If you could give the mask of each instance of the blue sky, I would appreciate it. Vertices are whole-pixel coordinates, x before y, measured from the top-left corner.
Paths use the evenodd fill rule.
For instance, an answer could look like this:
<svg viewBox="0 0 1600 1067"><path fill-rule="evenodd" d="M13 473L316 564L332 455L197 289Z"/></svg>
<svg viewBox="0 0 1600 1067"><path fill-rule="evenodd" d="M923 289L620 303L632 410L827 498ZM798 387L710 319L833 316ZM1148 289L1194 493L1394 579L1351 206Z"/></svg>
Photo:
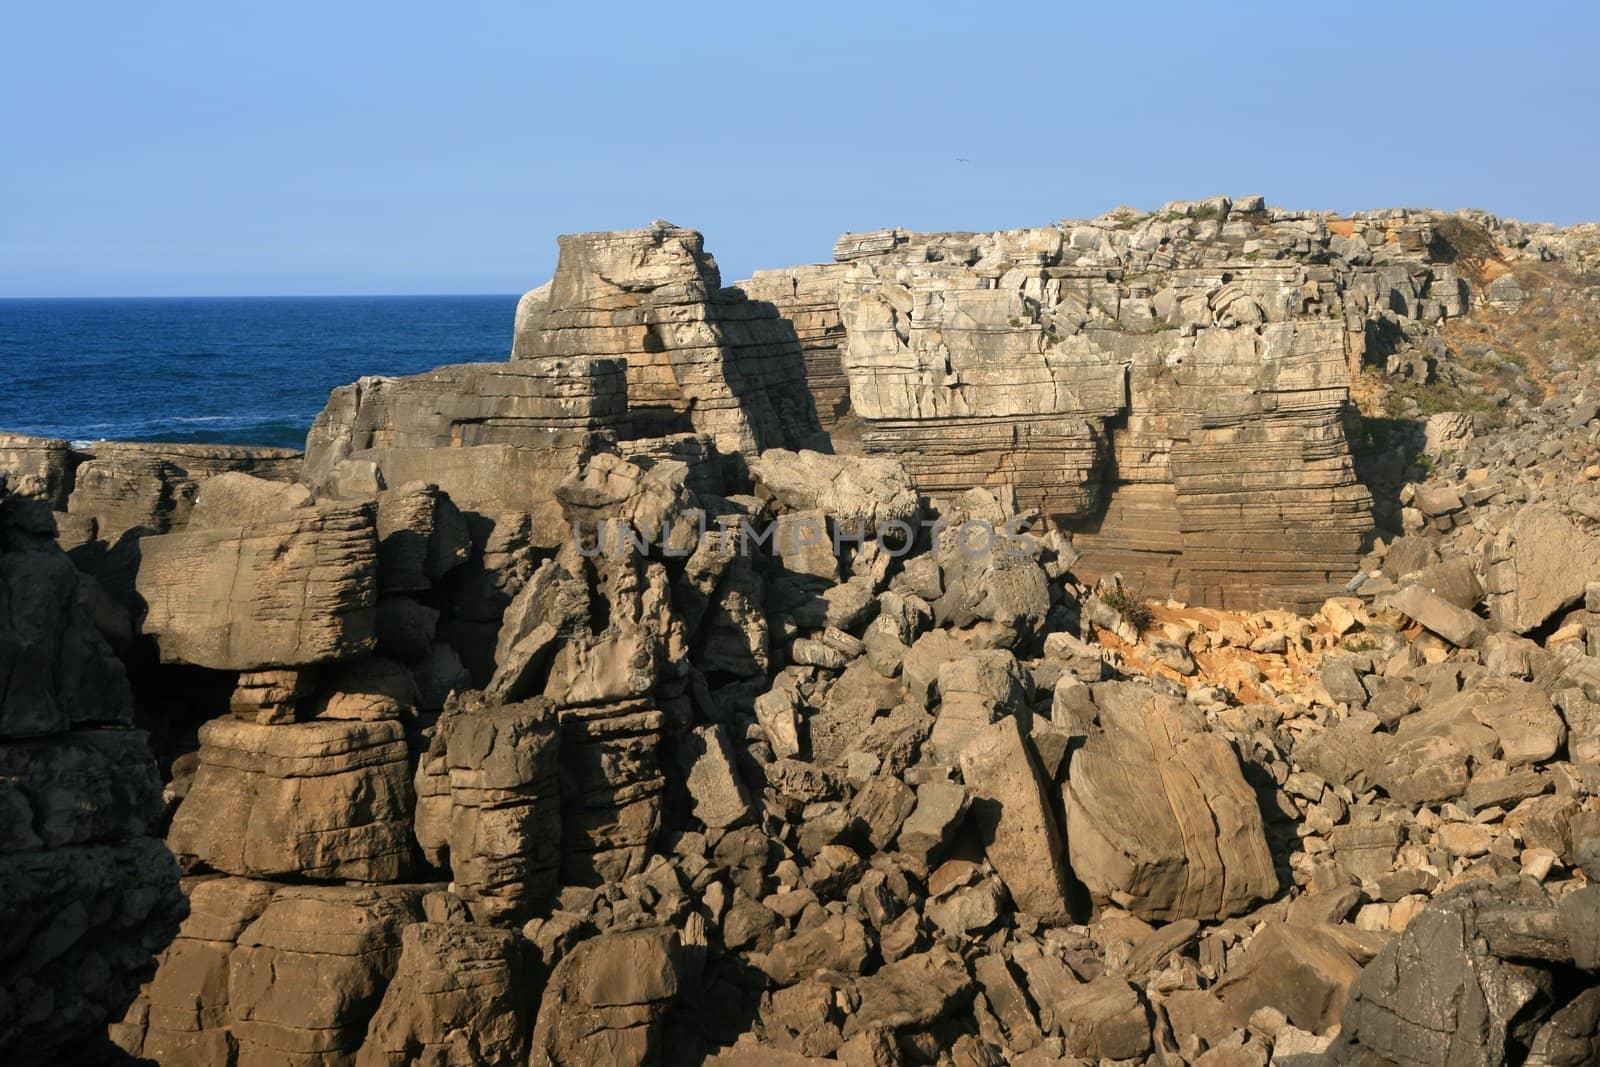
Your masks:
<svg viewBox="0 0 1600 1067"><path fill-rule="evenodd" d="M729 282L759 267L826 259L838 232L897 225L923 229L983 229L1035 224L1178 198L1260 192L1277 205L1345 210L1386 206L1483 207L1504 215L1566 223L1600 218L1599 11L1593 4L1334 4L796 3L383 2L259 3L0 0L0 296L517 292L549 277L558 232L640 226L657 217L702 229Z"/></svg>

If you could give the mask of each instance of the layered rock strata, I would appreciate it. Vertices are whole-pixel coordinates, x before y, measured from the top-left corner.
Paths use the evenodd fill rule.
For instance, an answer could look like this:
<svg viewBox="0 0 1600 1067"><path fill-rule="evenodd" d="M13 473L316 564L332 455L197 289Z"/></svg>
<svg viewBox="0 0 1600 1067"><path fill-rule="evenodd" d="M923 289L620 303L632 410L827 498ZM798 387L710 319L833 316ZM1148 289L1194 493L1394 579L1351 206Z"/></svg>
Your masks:
<svg viewBox="0 0 1600 1067"><path fill-rule="evenodd" d="M794 329L770 305L721 286L720 274L699 233L658 221L646 229L562 236L559 262L542 309L520 315L513 350L513 362L579 355L606 355L626 359L629 413L640 436L660 436L687 431L708 437L721 454L731 457L779 446L815 446L821 439Z"/></svg>
<svg viewBox="0 0 1600 1067"><path fill-rule="evenodd" d="M555 280L520 304L511 362L460 365L400 379L369 378L335 391L308 437L304 478L322 492L349 496L419 478L439 485L461 509L493 519L511 512L529 516L534 544L553 550L566 538L553 487L580 454L609 446L630 454L657 454L691 462L702 489L722 491L744 456L769 447L825 447L792 328L770 306L721 287L719 273L698 232L659 223L643 230L563 236Z"/></svg>
<svg viewBox="0 0 1600 1067"><path fill-rule="evenodd" d="M172 938L183 912L176 865L159 839L162 783L145 734L132 728L133 710L127 676L98 631L81 594L81 578L56 543L47 499L10 495L0 476L0 811L0 921L6 930L0 952L0 1044L16 1062L45 1061L93 1046L106 1020L122 1012L153 965L153 957Z"/></svg>
<svg viewBox="0 0 1600 1067"><path fill-rule="evenodd" d="M141 539L137 590L145 605L143 631L154 636L163 659L217 669L243 671L354 658L373 649L376 620L376 509L371 505L334 505L270 513L246 525L191 525L182 531Z"/></svg>
<svg viewBox="0 0 1600 1067"><path fill-rule="evenodd" d="M1451 247L1436 238L1434 217L1420 213L1368 213L1348 219L1268 209L1256 197L1167 204L1153 215L1121 210L1100 218L991 234L879 231L840 238L833 264L761 272L743 286L797 321L817 403L840 448L899 456L925 491L956 492L978 485L1013 487L1018 500L1075 529L1086 574L1120 572L1148 591L1220 604L1313 607L1353 573L1371 529L1371 498L1356 476L1342 422L1353 374L1390 333L1431 325L1466 312L1468 291Z"/></svg>
<svg viewBox="0 0 1600 1067"><path fill-rule="evenodd" d="M899 462L776 448L726 464L708 433L628 438L600 428L546 484L562 547L540 549L527 510L475 511L427 476L391 485L377 458L341 458L315 489L224 471L199 480L180 526L118 538L135 589L147 546L228 528L289 553L281 533L329 513L365 513L370 564L279 589L228 584L241 621L226 666L193 662L208 645L143 628L147 613L56 565L45 587L12 581L12 670L26 740L0 744L0 796L52 853L141 833L129 811L157 803L132 730L100 723L97 701L121 690L101 632L132 664L133 715L159 727L169 842L189 867L190 919L112 1035L127 1051L166 1063L1062 1063L1437 1062L1438 1034L1462 1062L1583 1063L1599 1045L1599 873L1600 576L1593 567L1596 377L1569 360L1549 401L1507 400L1503 438L1477 417L1440 426L1437 471L1399 491L1393 516L1408 535L1374 545L1350 591L1305 614L1190 607L1075 574L1093 539L1041 524L1017 482L928 494ZM1173 329L1193 378L1152 351L1128 355L1129 412L1089 417L1120 480L1105 514L1166 517L1141 533L1147 548L1211 522L1208 554L1164 553L1172 574L1235 582L1234 478L1273 501L1272 522L1295 528L1307 513L1277 468L1296 445L1336 481L1340 458L1318 426L1336 321L1295 306L1279 275L1223 292L1202 272L1177 301L1212 318ZM1414 215L1327 221L1329 237L1239 250L1244 263L1333 268L1332 290L1387 325L1453 315L1439 254ZM888 374L884 396L960 425L959 404L1002 402L1003 331L984 328L985 297L954 296L946 323L964 368L935 391ZM73 967L69 994L28 986L29 1027L64 995L66 1029L98 1008L108 958L54 956L82 915L110 915L110 892L31 937L19 974ZM272 617L370 595L371 642L295 641L266 663L248 648ZM1535 232L1494 254L1522 267L1489 285L1487 321L1567 283L1530 258L1566 259L1598 242ZM1191 236L1285 218L1219 200L1109 227L1118 234L1179 222ZM48 540L56 448L13 449L33 474L18 530ZM695 261L649 241L616 301L683 308L654 264ZM1008 255L1054 270L1093 241L1016 238ZM911 244L881 233L839 250L844 274ZM1036 392L1077 373L1044 343L1023 368ZM943 270L992 238L949 234L919 260ZM557 302L554 284L518 309L519 337L534 336ZM24 930L54 903L37 890L12 925ZM592 242L612 265L637 236ZM188 591L189 615L234 615ZM1405 263L1422 255L1441 268L1427 280ZM905 352L928 354L906 321Z"/></svg>

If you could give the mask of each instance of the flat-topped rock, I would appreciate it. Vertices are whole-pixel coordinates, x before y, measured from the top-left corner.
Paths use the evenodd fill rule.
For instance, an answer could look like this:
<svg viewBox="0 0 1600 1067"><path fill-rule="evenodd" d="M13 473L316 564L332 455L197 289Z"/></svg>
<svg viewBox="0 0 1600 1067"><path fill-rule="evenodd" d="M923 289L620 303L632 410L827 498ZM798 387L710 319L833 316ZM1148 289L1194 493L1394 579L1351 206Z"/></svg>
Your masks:
<svg viewBox="0 0 1600 1067"><path fill-rule="evenodd" d="M559 261L542 313L530 313L520 327L514 349L517 361L578 355L622 357L626 359L628 407L636 432L645 437L688 431L708 436L722 454L730 456L771 447L800 447L819 444L820 432L811 396L806 390L800 348L792 327L768 304L746 299L742 292L722 289L720 274L699 232L658 222L645 229L562 235Z"/></svg>
<svg viewBox="0 0 1600 1067"><path fill-rule="evenodd" d="M167 842L172 851L220 872L256 877L290 876L325 880L396 881L409 867L413 797L404 728L397 720L337 720L268 725L220 718L201 726L198 765L190 789L174 816Z"/></svg>
<svg viewBox="0 0 1600 1067"><path fill-rule="evenodd" d="M240 671L311 664L359 656L373 648L375 626L377 545L372 504L302 507L246 525L206 526L142 539L136 588L147 606L142 631L155 637L163 661Z"/></svg>

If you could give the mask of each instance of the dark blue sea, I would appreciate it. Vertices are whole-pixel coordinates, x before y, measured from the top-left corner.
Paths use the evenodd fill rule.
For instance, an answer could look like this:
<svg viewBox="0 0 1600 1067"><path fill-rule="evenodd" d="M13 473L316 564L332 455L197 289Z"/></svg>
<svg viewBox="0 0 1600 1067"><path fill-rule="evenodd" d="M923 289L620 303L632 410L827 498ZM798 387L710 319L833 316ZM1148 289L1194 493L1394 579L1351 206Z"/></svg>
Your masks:
<svg viewBox="0 0 1600 1067"><path fill-rule="evenodd" d="M333 388L365 375L407 375L451 363L507 359L517 296L419 296L415 297L307 297L111 299L0 299L0 430L86 441L97 439L251 444L301 448L313 419Z"/></svg>

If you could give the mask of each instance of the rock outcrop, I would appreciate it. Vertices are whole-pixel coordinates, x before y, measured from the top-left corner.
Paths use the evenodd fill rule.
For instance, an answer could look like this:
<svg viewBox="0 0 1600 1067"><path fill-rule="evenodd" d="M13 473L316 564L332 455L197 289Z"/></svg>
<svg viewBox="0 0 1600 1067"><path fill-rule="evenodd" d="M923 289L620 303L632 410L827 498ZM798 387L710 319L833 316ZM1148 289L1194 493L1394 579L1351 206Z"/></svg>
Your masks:
<svg viewBox="0 0 1600 1067"><path fill-rule="evenodd" d="M557 278L519 303L512 359L341 389L319 421L298 478L271 455L0 439L0 459L24 491L0 502L0 801L9 942L0 1029L25 1058L56 1058L103 1021L126 1052L165 1064L953 1063L1587 1063L1599 1047L1600 583L1590 544L1600 519L1600 376L1577 355L1600 234L1412 212L1309 216L1221 198L1001 235L870 233L841 242L833 265L768 274L725 291L696 233L671 227L565 238ZM1471 356L1479 328L1525 362Z"/></svg>
<svg viewBox="0 0 1600 1067"><path fill-rule="evenodd" d="M290 876L323 881L394 882L409 868L412 797L404 729L398 721L315 721L266 725L220 718L201 726L196 771L167 837L172 852L217 872L254 877Z"/></svg>
<svg viewBox="0 0 1600 1067"><path fill-rule="evenodd" d="M530 310L520 317L513 350L514 363L580 355L622 357L626 361L628 411L637 434L653 438L688 431L708 437L721 455L732 457L776 447L806 447L822 442L794 331L770 304L746 299L742 291L722 289L719 272L699 233L659 221L642 230L566 235L560 238L561 255L541 311Z"/></svg>
<svg viewBox="0 0 1600 1067"><path fill-rule="evenodd" d="M309 485L332 496L357 496L419 480L439 486L461 510L492 517L516 511L528 515L539 544L551 549L561 542L562 526L551 490L575 458L609 436L624 435L629 402L623 361L597 357L457 365L406 378L365 378L335 391L308 436L303 478Z"/></svg>
<svg viewBox="0 0 1600 1067"><path fill-rule="evenodd" d="M190 913L140 1000L113 1033L126 1051L174 1067L209 1067L215 1063L336 1065L353 1063L401 960L404 930L422 918L421 890L406 887L286 886L239 878L206 878L187 883Z"/></svg>
<svg viewBox="0 0 1600 1067"><path fill-rule="evenodd" d="M771 447L827 447L809 394L794 330L767 305L721 287L718 270L697 232L660 223L644 230L563 236L555 280L520 307L511 361L504 363L462 364L407 378L367 378L335 391L309 435L303 478L321 491L345 496L418 479L438 484L462 510L490 517L510 512L529 515L535 544L554 550L567 536L552 490L579 455L608 445L690 461L700 486L722 490L725 470L738 476L744 456Z"/></svg>
<svg viewBox="0 0 1600 1067"><path fill-rule="evenodd" d="M988 234L878 231L841 237L832 264L760 273L743 287L797 321L818 406L841 448L901 457L924 492L958 492L976 485L1014 488L1018 501L1074 528L1087 574L1120 572L1148 592L1219 604L1314 606L1353 573L1371 527L1369 494L1357 479L1341 420L1355 373L1394 313L1429 324L1465 311L1463 278L1436 244L1430 215L1375 212L1348 220L1268 209L1253 197L1170 204L1150 215L1124 211L1050 227Z"/></svg>
<svg viewBox="0 0 1600 1067"><path fill-rule="evenodd" d="M376 618L376 510L370 505L331 504L265 515L259 520L216 525L192 523L182 531L141 539L137 590L145 605L144 632L154 635L163 660L225 670L245 671L316 664L359 656L374 647Z"/></svg>
<svg viewBox="0 0 1600 1067"><path fill-rule="evenodd" d="M96 628L82 596L82 580L55 541L49 495L11 496L0 476L0 810L0 919L6 932L0 950L0 1043L15 1062L43 1062L93 1046L102 1027L129 1004L160 950L172 939L183 912L176 865L158 838L162 783L145 734L132 728L133 710L127 676Z"/></svg>

